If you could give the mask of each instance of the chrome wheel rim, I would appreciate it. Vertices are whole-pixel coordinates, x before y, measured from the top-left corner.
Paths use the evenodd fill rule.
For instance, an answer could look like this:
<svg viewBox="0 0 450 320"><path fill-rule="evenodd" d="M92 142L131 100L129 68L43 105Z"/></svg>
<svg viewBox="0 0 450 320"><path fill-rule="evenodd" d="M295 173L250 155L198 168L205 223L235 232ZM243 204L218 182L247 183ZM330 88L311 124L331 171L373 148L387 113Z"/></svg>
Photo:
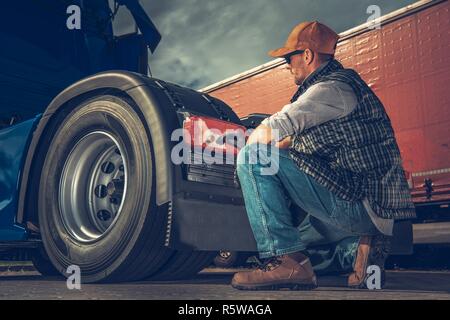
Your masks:
<svg viewBox="0 0 450 320"><path fill-rule="evenodd" d="M82 137L72 149L64 164L59 187L59 206L62 221L68 233L75 239L82 242L93 242L99 240L108 234L121 215L124 201L126 199L128 170L123 148L112 135L104 131L95 131Z"/></svg>

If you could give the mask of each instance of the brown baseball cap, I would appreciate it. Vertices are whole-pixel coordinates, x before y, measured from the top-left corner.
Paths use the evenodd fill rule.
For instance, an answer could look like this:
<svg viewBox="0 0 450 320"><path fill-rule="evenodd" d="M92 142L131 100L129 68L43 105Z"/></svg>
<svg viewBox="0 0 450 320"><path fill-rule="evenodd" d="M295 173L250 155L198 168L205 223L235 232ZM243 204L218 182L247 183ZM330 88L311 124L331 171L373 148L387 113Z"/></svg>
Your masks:
<svg viewBox="0 0 450 320"><path fill-rule="evenodd" d="M308 48L314 52L326 54L334 54L336 49L337 42L339 38L338 34L328 27L316 21L312 22L303 22L297 25L291 32L284 46L284 47L274 50L269 51L269 55L273 57L282 57L297 50L304 50Z"/></svg>

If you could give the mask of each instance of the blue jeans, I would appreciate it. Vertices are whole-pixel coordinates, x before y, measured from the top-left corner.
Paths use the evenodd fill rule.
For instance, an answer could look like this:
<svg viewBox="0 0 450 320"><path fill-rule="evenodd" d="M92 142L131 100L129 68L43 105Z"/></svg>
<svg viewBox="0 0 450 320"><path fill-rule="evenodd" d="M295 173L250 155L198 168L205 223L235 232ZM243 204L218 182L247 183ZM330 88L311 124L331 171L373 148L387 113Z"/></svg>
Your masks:
<svg viewBox="0 0 450 320"><path fill-rule="evenodd" d="M291 158L288 151L274 148L265 152L255 145L246 145L238 155L237 173L241 184L248 216L261 258L267 258L301 251L309 256L316 272L321 273L344 272L352 270L359 239L360 235L374 235L378 233L361 201L353 202L342 200L299 169ZM293 205L297 205L297 210L293 210Z"/></svg>

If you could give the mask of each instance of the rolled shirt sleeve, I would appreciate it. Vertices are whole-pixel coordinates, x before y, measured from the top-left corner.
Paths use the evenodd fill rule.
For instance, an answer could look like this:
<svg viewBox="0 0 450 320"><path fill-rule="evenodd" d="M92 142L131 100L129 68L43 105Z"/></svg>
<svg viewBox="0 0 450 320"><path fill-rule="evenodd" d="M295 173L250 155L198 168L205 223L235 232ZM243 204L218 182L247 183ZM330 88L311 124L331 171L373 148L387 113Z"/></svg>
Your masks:
<svg viewBox="0 0 450 320"><path fill-rule="evenodd" d="M276 141L280 141L287 137L295 134L312 127L319 125L328 121L344 117L353 111L357 104L357 99L355 93L349 85L343 82L337 81L325 81L314 85L307 89L295 102L285 105L282 110L263 120L262 124L268 126L273 130L278 130L278 137L274 132L273 137Z"/></svg>

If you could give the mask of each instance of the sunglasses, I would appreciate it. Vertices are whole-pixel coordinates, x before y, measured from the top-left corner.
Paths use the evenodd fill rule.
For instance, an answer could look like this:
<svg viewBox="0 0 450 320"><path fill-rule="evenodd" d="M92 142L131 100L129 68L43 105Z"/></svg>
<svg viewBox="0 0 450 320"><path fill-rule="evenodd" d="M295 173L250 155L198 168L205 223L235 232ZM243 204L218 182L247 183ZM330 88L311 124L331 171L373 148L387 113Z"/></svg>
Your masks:
<svg viewBox="0 0 450 320"><path fill-rule="evenodd" d="M291 64L291 57L295 55L304 53L304 50L297 50L288 54L283 57L285 60L287 64Z"/></svg>

